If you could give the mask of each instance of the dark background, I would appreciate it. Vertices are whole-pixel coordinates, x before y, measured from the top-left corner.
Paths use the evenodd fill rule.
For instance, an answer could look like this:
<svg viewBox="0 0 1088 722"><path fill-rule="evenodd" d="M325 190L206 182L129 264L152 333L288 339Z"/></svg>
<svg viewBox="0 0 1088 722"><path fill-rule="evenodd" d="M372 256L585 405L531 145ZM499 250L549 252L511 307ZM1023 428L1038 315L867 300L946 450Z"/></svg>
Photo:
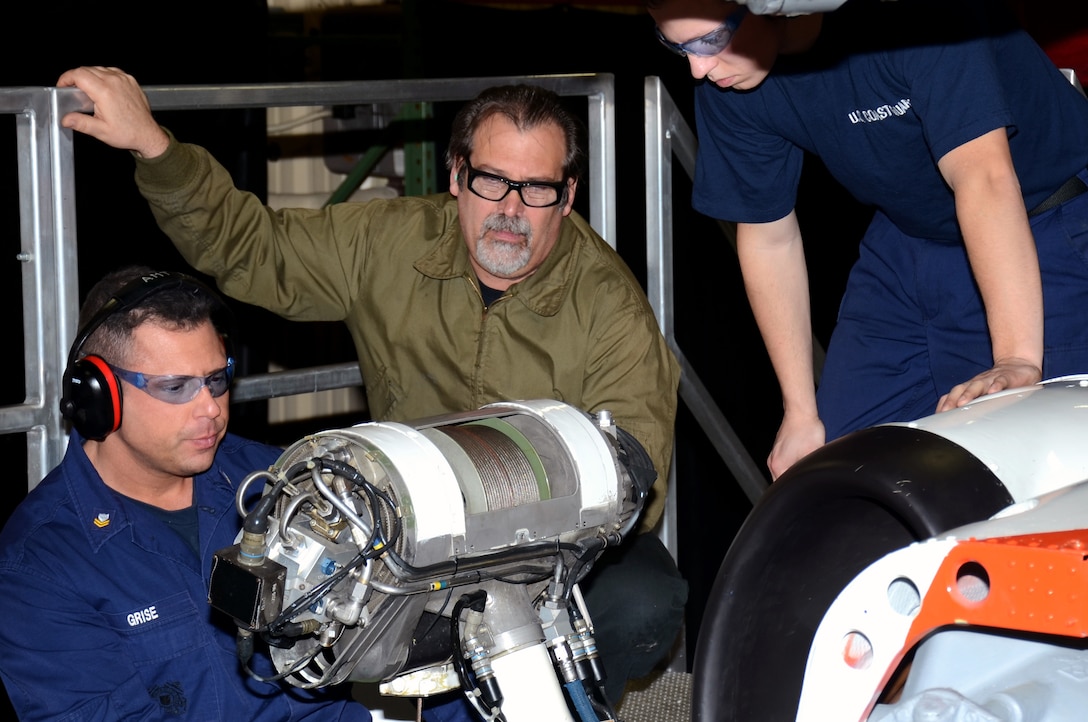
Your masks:
<svg viewBox="0 0 1088 722"><path fill-rule="evenodd" d="M120 66L146 85L487 76L603 72L615 74L617 147L618 249L639 278L645 279L643 84L645 76L658 75L691 124L692 82L686 63L658 45L651 20L637 2L487 4L433 0L302 13L269 12L262 0L198 0L165 6L127 0L101 2L59 2L25 5L22 24L8 23L7 34L31 39L29 43L9 38L2 51L0 86L51 86L63 71L80 64ZM782 411L778 388L746 302L734 251L715 223L689 210L690 183L680 170L674 179L676 336L679 344L758 466L763 467ZM90 139L76 135L78 256L81 296L104 273L126 262L184 270L185 264L158 230L132 182L132 158ZM687 621L689 661L714 574L751 505L681 403L676 448L680 568L691 585ZM841 191L816 161L807 165L797 208L806 240L816 338L826 346L844 280L869 214ZM283 150L267 147L263 109L162 113L157 117L182 139L207 146L232 172L239 185L263 194L266 158ZM293 367L355 359L341 326L292 324L252 307L234 304L244 330L242 368L261 372L269 358ZM20 268L11 261L18 248L17 170L11 141L0 167L0 224L7 263L0 264L0 287L9 308L20 308ZM282 444L340 420L323 420L307 428L267 428L263 403L250 403L233 411L232 430ZM439 163L452 107L435 106L434 135ZM25 495L25 473L10 475L2 516ZM0 439L7 458L25 459L24 441L6 436ZM7 384L0 403L21 403L21 385ZM12 310L4 327L19 345L22 334ZM1033 3L1034 17L1044 17L1043 4ZM1053 22L1045 32L1062 34Z"/></svg>

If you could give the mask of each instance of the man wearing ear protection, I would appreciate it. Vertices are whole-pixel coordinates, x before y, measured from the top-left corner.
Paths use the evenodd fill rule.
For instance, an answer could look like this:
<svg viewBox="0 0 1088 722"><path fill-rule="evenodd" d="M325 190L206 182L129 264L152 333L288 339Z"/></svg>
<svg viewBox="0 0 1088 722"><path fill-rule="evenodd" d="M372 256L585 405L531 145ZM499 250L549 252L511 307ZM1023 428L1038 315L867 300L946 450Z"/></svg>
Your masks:
<svg viewBox="0 0 1088 722"><path fill-rule="evenodd" d="M472 409L498 400L555 398L591 413L609 409L618 425L632 433L648 452L658 473L637 534L605 553L581 585L593 620L609 698L618 702L627 679L647 675L667 654L680 628L687 588L667 550L652 532L664 507L672 450L679 370L640 285L618 254L573 210L581 166L582 125L553 92L531 85L491 87L463 106L454 120L447 152L448 194L335 204L320 210L266 208L255 195L236 189L228 173L205 149L179 141L158 125L136 80L117 68L81 67L62 74L57 85L80 87L95 104L94 114L72 113L61 124L136 155L137 182L159 224L189 263L214 277L224 293L294 320L343 321L353 336L371 414L375 420L402 421ZM434 710L428 720L449 719Z"/></svg>
<svg viewBox="0 0 1088 722"><path fill-rule="evenodd" d="M80 316L80 329L63 379L62 412L73 426L65 457L14 511L0 535L0 677L20 720L73 719L120 720L371 720L368 710L343 695L287 690L267 678L274 671L269 660L254 660L251 675L240 669L235 643L236 627L206 602L213 552L233 543L241 524L234 500L239 483L251 472L271 466L281 450L227 433L229 390L235 367L219 321L227 311L214 291L190 276L129 266L106 276L90 290Z"/></svg>

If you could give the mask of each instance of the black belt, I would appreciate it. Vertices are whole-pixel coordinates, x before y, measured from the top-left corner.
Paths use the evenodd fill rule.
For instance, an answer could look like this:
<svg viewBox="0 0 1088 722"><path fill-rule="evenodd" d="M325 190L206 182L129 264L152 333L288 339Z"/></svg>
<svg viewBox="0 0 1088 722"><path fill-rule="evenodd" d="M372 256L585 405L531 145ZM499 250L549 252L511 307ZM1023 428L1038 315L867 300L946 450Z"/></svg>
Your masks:
<svg viewBox="0 0 1088 722"><path fill-rule="evenodd" d="M1029 218L1037 216L1062 204L1067 201L1088 191L1088 185L1078 177L1074 176L1064 183L1059 189L1028 213Z"/></svg>

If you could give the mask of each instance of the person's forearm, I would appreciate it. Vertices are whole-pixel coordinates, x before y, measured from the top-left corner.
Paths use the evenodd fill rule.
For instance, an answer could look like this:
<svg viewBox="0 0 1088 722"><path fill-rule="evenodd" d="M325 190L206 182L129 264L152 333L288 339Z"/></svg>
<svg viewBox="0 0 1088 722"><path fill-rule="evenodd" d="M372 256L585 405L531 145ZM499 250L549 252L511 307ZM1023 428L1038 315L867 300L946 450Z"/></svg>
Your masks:
<svg viewBox="0 0 1088 722"><path fill-rule="evenodd" d="M992 202L982 202L979 195L959 200L963 194L958 194L957 208L973 272L984 303L991 339L995 365L1013 359L1025 361L1041 368L1043 348L1043 306L1040 274L1036 249L1018 189L1011 192L1007 189L991 191Z"/></svg>
<svg viewBox="0 0 1088 722"><path fill-rule="evenodd" d="M956 212L973 273L985 306L995 365L1011 360L1026 362L1041 368L1043 343L1043 303L1038 259L1019 184L1009 153L1005 129L998 129L969 142L947 154L938 164L955 195Z"/></svg>
<svg viewBox="0 0 1088 722"><path fill-rule="evenodd" d="M739 224L738 229L738 251L749 301L781 388L785 413L817 417L816 409L809 294L806 267L801 237L792 213L784 219L770 224Z"/></svg>
<svg viewBox="0 0 1088 722"><path fill-rule="evenodd" d="M663 511L673 449L679 368L649 309L644 313L598 314L603 320L604 334L590 344L593 354L586 365L588 372L583 381L583 397L580 403L588 410L609 409L618 425L638 439L651 459L658 477L654 483L654 493L647 505L639 528L644 531L654 528ZM653 393L635 393L635 389L652 389Z"/></svg>

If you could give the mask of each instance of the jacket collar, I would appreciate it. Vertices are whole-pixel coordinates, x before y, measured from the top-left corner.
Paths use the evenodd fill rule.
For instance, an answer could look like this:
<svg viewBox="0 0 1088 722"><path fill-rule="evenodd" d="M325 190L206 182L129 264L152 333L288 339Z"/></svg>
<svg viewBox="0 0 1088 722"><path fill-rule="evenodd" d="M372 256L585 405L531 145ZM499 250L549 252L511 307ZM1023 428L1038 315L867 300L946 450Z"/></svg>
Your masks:
<svg viewBox="0 0 1088 722"><path fill-rule="evenodd" d="M122 502L122 497L105 484L86 454L84 447L84 438L74 429L70 435L65 453L66 461L61 467L80 526L87 532L89 545L96 551L111 538L130 527L129 516Z"/></svg>
<svg viewBox="0 0 1088 722"><path fill-rule="evenodd" d="M66 463L61 465L72 502L78 518L83 521L82 528L87 532L89 545L96 551L112 537L131 527L132 509L136 504L106 485L84 451L84 438L74 429L70 434L66 452ZM233 504L234 490L221 471L217 459L211 469L194 477L193 484L194 503Z"/></svg>
<svg viewBox="0 0 1088 722"><path fill-rule="evenodd" d="M553 316L558 312L573 280L576 264L574 256L577 242L576 226L567 218L560 225L560 236L548 257L535 273L514 285L507 291L507 295L517 299L533 312L543 316ZM447 280L464 277L476 280L459 222L455 198L451 198L444 207L447 221L444 232L437 240L432 248L417 259L414 264L415 269L423 275L439 280Z"/></svg>

